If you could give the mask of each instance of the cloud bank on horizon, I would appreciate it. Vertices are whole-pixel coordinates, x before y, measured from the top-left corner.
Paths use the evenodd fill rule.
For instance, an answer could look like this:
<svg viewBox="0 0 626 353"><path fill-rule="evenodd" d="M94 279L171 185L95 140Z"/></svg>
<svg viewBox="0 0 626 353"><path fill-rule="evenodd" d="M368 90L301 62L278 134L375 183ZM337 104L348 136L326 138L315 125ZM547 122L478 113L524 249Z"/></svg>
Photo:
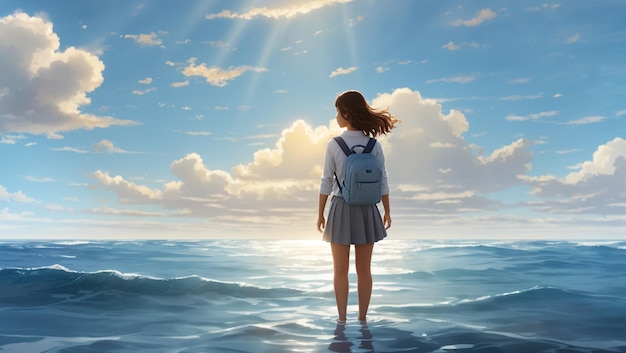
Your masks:
<svg viewBox="0 0 626 353"><path fill-rule="evenodd" d="M343 90L385 83L363 92L373 106L387 108L403 122L390 135L381 137L389 170L395 233L402 237L587 237L620 236L626 224L626 144L622 131L595 126L623 126L626 107L610 98L612 113L591 106L577 116L561 107L568 87L558 81L558 91L503 93L502 87L529 86L542 79L525 69L510 73L495 89L485 83L483 96L479 82L489 76L488 67L449 70L436 64L437 60L403 52L402 61L310 58L325 45L312 42L327 32L342 32L330 23L302 25L309 31L306 40L278 41L278 32L318 12L340 13L347 39L373 14L353 8L350 0L309 1L273 2L273 6L195 12L207 26L236 26L229 36L175 37L173 28L131 28L127 34L106 26L90 43L68 40L56 28L64 17L41 15L41 11L0 13L0 71L0 154L5 162L0 178L0 238L44 237L79 238L100 237L245 237L314 238L315 211L325 144L341 131L332 119L334 94ZM477 31L514 14L510 8L458 8L440 20L442 41L432 45L442 63L458 52L489 50L489 38L483 33L455 37L453 30ZM240 38L248 25L263 21L260 28L275 34L257 59L247 53L224 65L229 56L249 49ZM562 11L565 5L540 3L518 10L528 14ZM430 76L416 70L416 79L404 80L393 73L411 65L413 71L426 66L439 68ZM324 81L324 91L298 89L304 79ZM561 46L570 46L588 37L583 32L563 37ZM140 64L115 58L127 45ZM464 87L445 97L449 85L475 87L467 92ZM561 55L551 46L544 57ZM107 86L109 61L112 67L112 84ZM326 73L303 77L309 69ZM140 2L132 11L147 11ZM216 51L213 60L201 51ZM397 1L400 7L416 6Z"/></svg>

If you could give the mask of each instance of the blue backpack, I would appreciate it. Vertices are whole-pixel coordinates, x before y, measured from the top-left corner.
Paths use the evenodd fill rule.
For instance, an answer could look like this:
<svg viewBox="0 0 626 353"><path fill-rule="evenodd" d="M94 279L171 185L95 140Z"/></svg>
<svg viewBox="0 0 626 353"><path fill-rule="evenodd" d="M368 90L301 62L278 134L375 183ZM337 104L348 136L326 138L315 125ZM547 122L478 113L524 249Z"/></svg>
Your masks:
<svg viewBox="0 0 626 353"><path fill-rule="evenodd" d="M346 155L347 159L345 165L345 176L341 184L335 173L335 178L345 201L350 204L355 205L360 205L375 204L381 201L381 190L383 171L376 157L371 152L377 140L371 137L366 146L360 145L355 145L350 149L341 137L335 137L334 139L338 144ZM362 153L356 153L354 149L358 147L363 148Z"/></svg>

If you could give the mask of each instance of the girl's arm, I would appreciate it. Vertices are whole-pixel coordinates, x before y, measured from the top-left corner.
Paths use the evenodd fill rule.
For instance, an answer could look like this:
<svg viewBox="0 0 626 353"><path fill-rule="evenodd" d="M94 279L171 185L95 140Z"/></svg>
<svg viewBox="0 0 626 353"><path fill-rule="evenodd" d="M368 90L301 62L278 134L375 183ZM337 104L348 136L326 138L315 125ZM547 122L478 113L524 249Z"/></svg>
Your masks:
<svg viewBox="0 0 626 353"><path fill-rule="evenodd" d="M327 200L329 195L321 194L320 192L319 198L318 213L317 228L320 233L322 233L324 228L325 228L325 222L324 211Z"/></svg>
<svg viewBox="0 0 626 353"><path fill-rule="evenodd" d="M383 219L386 229L390 229L392 221L391 220L390 211L390 207L389 194L388 193L383 195L382 196L381 198L384 210L384 214Z"/></svg>

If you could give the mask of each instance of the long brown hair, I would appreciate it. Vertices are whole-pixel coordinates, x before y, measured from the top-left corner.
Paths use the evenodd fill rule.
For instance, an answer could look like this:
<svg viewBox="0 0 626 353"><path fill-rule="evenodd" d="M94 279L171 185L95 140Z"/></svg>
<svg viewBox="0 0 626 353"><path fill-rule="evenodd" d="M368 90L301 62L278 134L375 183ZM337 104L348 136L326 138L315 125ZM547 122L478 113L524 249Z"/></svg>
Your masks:
<svg viewBox="0 0 626 353"><path fill-rule="evenodd" d="M360 92L356 91L346 91L338 96L335 101L335 106L346 120L348 120L352 127L362 131L365 134L374 137L381 134L386 134L390 132L400 120L393 116L385 109L375 109L370 106Z"/></svg>

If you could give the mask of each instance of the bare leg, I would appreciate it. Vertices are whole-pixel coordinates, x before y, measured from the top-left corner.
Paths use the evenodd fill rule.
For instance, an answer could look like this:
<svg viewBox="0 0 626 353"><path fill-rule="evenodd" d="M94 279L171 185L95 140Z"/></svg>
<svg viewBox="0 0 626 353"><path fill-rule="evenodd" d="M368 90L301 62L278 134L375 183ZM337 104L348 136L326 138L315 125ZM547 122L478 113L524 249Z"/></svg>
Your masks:
<svg viewBox="0 0 626 353"><path fill-rule="evenodd" d="M372 290L371 260L374 244L355 245L355 260L357 275L358 301L359 307L358 321L366 321L366 317L369 306Z"/></svg>
<svg viewBox="0 0 626 353"><path fill-rule="evenodd" d="M339 317L339 321L346 321L347 313L347 307L349 288L348 272L349 266L350 245L337 244L331 243L331 248L333 257L334 275L334 289L338 313Z"/></svg>

